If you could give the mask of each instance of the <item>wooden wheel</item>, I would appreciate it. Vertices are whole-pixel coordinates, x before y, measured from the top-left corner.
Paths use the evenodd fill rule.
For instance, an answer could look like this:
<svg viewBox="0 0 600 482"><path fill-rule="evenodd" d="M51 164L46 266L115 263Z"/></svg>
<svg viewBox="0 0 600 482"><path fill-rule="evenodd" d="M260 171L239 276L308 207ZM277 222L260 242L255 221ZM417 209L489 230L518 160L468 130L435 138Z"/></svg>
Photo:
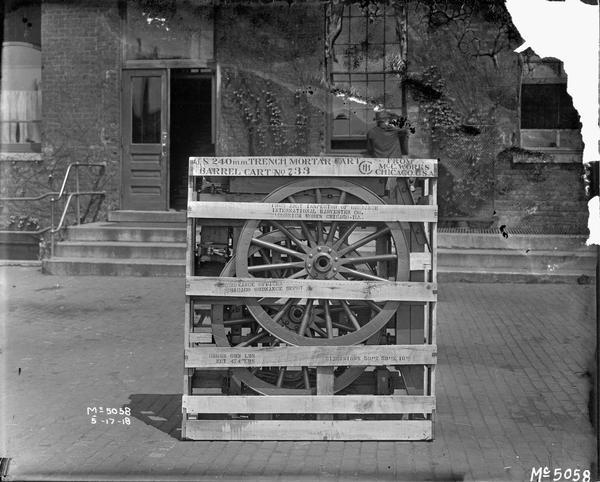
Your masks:
<svg viewBox="0 0 600 482"><path fill-rule="evenodd" d="M239 307L219 305L212 305L212 331L215 344L224 347L235 346L239 347L250 346L276 346L285 344L269 333L256 322L245 307ZM242 368L232 368L232 375L253 390L264 395L289 395L316 394L316 369L309 367L299 367L293 370L289 370L276 367L262 367L254 369ZM344 389L360 376L365 367L336 367L334 373L334 393ZM262 235L260 239L270 242L278 242L285 237L278 231L272 231L266 235ZM233 258L226 265L220 275L228 277L235 276L235 264ZM367 340L367 344L377 344L381 341L379 333Z"/></svg>
<svg viewBox="0 0 600 482"><path fill-rule="evenodd" d="M409 251L407 242L399 223L391 223L368 221L349 221L254 220L246 222L241 231L235 254L235 271L237 276L248 278L255 277L318 280L401 281L409 279ZM263 329L260 336L271 336L290 345L351 345L364 342L377 334L390 321L400 303L391 301L378 303L368 300L292 299L247 298L244 301L250 314ZM265 198L264 202L276 203L345 204L383 204L383 200L366 188L341 179L305 179L281 187ZM275 239L264 238L270 233L278 233Z"/></svg>

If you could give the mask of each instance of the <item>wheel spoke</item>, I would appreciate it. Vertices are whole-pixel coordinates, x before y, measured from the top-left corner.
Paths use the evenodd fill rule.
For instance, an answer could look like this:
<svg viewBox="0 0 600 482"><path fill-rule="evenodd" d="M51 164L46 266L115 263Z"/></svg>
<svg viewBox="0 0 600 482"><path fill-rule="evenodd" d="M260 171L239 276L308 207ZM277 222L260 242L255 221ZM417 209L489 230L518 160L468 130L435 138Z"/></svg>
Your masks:
<svg viewBox="0 0 600 482"><path fill-rule="evenodd" d="M306 389L310 389L310 383L309 379L308 368L306 367L302 367L302 372L304 384L304 386Z"/></svg>
<svg viewBox="0 0 600 482"><path fill-rule="evenodd" d="M356 317L352 312L348 304L345 300L341 300L341 304L347 316L350 320L356 330L359 330L361 327Z"/></svg>
<svg viewBox="0 0 600 482"><path fill-rule="evenodd" d="M245 347L250 345L270 334L265 330L264 330L259 333L255 335L243 342L237 345L236 347Z"/></svg>
<svg viewBox="0 0 600 482"><path fill-rule="evenodd" d="M303 232L306 237L309 244L312 247L316 246L316 242L309 229L304 221L299 221L299 223ZM295 204L297 203L294 197L293 196L289 196L288 198L290 202Z"/></svg>
<svg viewBox="0 0 600 482"><path fill-rule="evenodd" d="M277 376L276 386L280 388L282 386L284 377L286 371L286 367L282 367L279 369L278 378Z"/></svg>
<svg viewBox="0 0 600 482"><path fill-rule="evenodd" d="M383 278L373 275L359 271L348 268L344 266L340 266L339 271L341 273L346 273L358 278L363 279L375 281L390 281L387 279Z"/></svg>
<svg viewBox="0 0 600 482"><path fill-rule="evenodd" d="M309 299L307 302L304 314L303 315L298 333L302 336L304 336L306 330L309 324L310 319L312 312L312 308L314 301L313 299Z"/></svg>
<svg viewBox="0 0 600 482"><path fill-rule="evenodd" d="M297 279L307 275L307 273L306 269L303 269L295 273L288 277L286 278L289 279Z"/></svg>
<svg viewBox="0 0 600 482"><path fill-rule="evenodd" d="M223 326L227 327L231 327L241 325L246 325L252 323L257 323L255 322L257 321L252 318L242 318L238 319L228 320L223 322Z"/></svg>
<svg viewBox="0 0 600 482"><path fill-rule="evenodd" d="M310 329L314 330L316 332L324 338L328 338L328 335L313 322L310 327Z"/></svg>
<svg viewBox="0 0 600 482"><path fill-rule="evenodd" d="M325 319L327 335L328 338L331 339L333 338L333 324L330 311L329 302L328 300L323 300L324 302Z"/></svg>
<svg viewBox="0 0 600 482"><path fill-rule="evenodd" d="M342 235L338 239L333 246L334 249L338 249L346 240L354 230L358 227L358 223L357 222L353 222ZM341 252L339 254L341 257Z"/></svg>
<svg viewBox="0 0 600 482"><path fill-rule="evenodd" d="M396 254L379 254L377 255L366 256L360 257L355 257L343 258L339 261L341 265L352 264L362 264L371 262L376 261L389 261L398 259Z"/></svg>
<svg viewBox="0 0 600 482"><path fill-rule="evenodd" d="M342 256L347 253L353 251L362 246L372 241L389 232L391 228L390 227L386 227L373 233L361 239L341 250L337 255Z"/></svg>
<svg viewBox="0 0 600 482"><path fill-rule="evenodd" d="M381 307L374 302L370 300L363 300L366 304L374 310L379 313L380 312L383 310Z"/></svg>
<svg viewBox="0 0 600 482"><path fill-rule="evenodd" d="M297 299L290 299L286 301L286 302L280 310L274 317L273 315L273 321L277 324L286 313L289 308L294 304L301 300Z"/></svg>
<svg viewBox="0 0 600 482"><path fill-rule="evenodd" d="M322 221L317 221L316 226L316 240L318 245L324 244L323 243L323 225ZM315 195L317 205L322 203L322 197L321 190L318 188L315 189Z"/></svg>
<svg viewBox="0 0 600 482"><path fill-rule="evenodd" d="M339 223L338 221L334 221L330 226L330 228L325 243L329 245L331 243L332 243ZM341 192L338 204L343 204L345 203L346 195L346 191L341 191Z"/></svg>
<svg viewBox="0 0 600 482"><path fill-rule="evenodd" d="M300 259L305 259L305 255L296 251L280 246L276 244L272 243L256 238L252 238L252 243L258 246L266 248L293 256Z"/></svg>
<svg viewBox="0 0 600 482"><path fill-rule="evenodd" d="M280 231L297 245L301 249L307 254L310 250L306 244L304 243L286 227L276 221L269 221L274 227Z"/></svg>
<svg viewBox="0 0 600 482"><path fill-rule="evenodd" d="M290 268L299 268L305 266L304 262L288 262L286 263L280 263L259 265L249 266L247 271L251 273L256 272L278 270Z"/></svg>

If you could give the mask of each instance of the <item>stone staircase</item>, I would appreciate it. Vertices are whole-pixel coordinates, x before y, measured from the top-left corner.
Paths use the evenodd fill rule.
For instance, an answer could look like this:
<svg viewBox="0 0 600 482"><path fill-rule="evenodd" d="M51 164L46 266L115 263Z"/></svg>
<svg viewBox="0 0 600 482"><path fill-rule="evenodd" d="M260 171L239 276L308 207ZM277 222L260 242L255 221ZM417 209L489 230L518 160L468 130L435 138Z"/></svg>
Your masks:
<svg viewBox="0 0 600 482"><path fill-rule="evenodd" d="M101 222L69 227L66 232L65 239L56 244L54 257L43 261L42 268L44 273L59 275L151 276L185 276L186 237L185 212L121 211L109 212L108 222Z"/></svg>
<svg viewBox="0 0 600 482"><path fill-rule="evenodd" d="M55 257L42 261L42 268L45 273L63 275L150 276L184 276L186 244L185 212L159 212L115 211L110 213L108 221L69 227L64 240L56 244ZM462 230L441 228L438 238L438 281L443 282L457 282L590 283L594 281L596 262L596 247L585 247L586 235L509 234L507 238L492 230L488 232L456 232Z"/></svg>
<svg viewBox="0 0 600 482"><path fill-rule="evenodd" d="M578 283L585 284L594 282L596 264L596 247L585 247L586 235L534 234L509 234L505 238L499 233L441 232L438 237L438 282L462 281L471 282L563 283Z"/></svg>

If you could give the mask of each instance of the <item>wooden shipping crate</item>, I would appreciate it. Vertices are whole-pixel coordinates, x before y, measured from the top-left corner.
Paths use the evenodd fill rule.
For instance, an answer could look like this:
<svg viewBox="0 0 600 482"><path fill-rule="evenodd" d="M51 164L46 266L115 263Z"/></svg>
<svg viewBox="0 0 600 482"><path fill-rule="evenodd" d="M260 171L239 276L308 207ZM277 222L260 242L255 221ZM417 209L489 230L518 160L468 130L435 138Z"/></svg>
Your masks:
<svg viewBox="0 0 600 482"><path fill-rule="evenodd" d="M182 437L197 440L432 440L435 411L437 214L436 197L437 161L419 159L378 159L343 157L236 157L228 158L191 158L189 172L184 381ZM203 191L201 181L212 176L228 177L234 192ZM414 202L408 178L423 179L422 202ZM384 194L368 188L384 184ZM274 190L263 199L264 184Z"/></svg>

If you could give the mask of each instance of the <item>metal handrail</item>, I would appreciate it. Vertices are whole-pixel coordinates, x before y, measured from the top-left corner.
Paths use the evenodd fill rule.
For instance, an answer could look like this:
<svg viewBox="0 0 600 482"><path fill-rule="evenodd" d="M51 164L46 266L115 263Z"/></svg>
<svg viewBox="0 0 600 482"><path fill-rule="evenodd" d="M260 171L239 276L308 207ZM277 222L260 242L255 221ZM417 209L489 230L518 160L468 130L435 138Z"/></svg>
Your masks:
<svg viewBox="0 0 600 482"><path fill-rule="evenodd" d="M105 196L105 192L99 191L85 191L83 192L75 192L69 194L67 200L57 227L54 229L54 210L52 210L52 216L50 232L51 238L51 258L54 254L55 244L55 234L59 232L63 227L63 226L70 203L73 197L77 197L77 200L79 200L79 196L84 195L96 195ZM80 220L78 216L77 223L80 224ZM78 204L78 215L79 213L79 202Z"/></svg>
<svg viewBox="0 0 600 482"><path fill-rule="evenodd" d="M65 189L71 169L74 167L76 168L76 191L79 192L79 176L78 178L79 167L85 166L86 167L90 166L91 167L99 167L106 168L106 163L102 162L103 163L84 163L74 162L69 165L65 174L61 188L59 192L57 200L61 199L65 191Z"/></svg>
<svg viewBox="0 0 600 482"><path fill-rule="evenodd" d="M0 198L0 202L8 202L29 201L35 201L43 199L50 196L58 195L60 193L56 192L48 192L41 195L33 197L4 197Z"/></svg>
<svg viewBox="0 0 600 482"><path fill-rule="evenodd" d="M64 226L66 215L72 199L75 197L77 202L76 206L77 224L81 224L81 215L80 210L79 197L83 195L98 196L105 197L106 191L79 191L79 167L102 167L101 174L102 176L107 165L105 162L91 162L87 163L75 162L69 164L63 178L59 192L48 192L38 196L22 197L10 197L0 198L0 202L8 202L37 201L52 196L51 201L51 226L35 231L19 231L34 235L40 235L49 231L51 236L51 257L54 253L55 241L55 234L59 232ZM68 195L58 226L54 228L54 213L55 203L61 199ZM71 172L75 168L76 184L76 188L75 192L66 192L66 188ZM96 184L99 178L96 180Z"/></svg>

